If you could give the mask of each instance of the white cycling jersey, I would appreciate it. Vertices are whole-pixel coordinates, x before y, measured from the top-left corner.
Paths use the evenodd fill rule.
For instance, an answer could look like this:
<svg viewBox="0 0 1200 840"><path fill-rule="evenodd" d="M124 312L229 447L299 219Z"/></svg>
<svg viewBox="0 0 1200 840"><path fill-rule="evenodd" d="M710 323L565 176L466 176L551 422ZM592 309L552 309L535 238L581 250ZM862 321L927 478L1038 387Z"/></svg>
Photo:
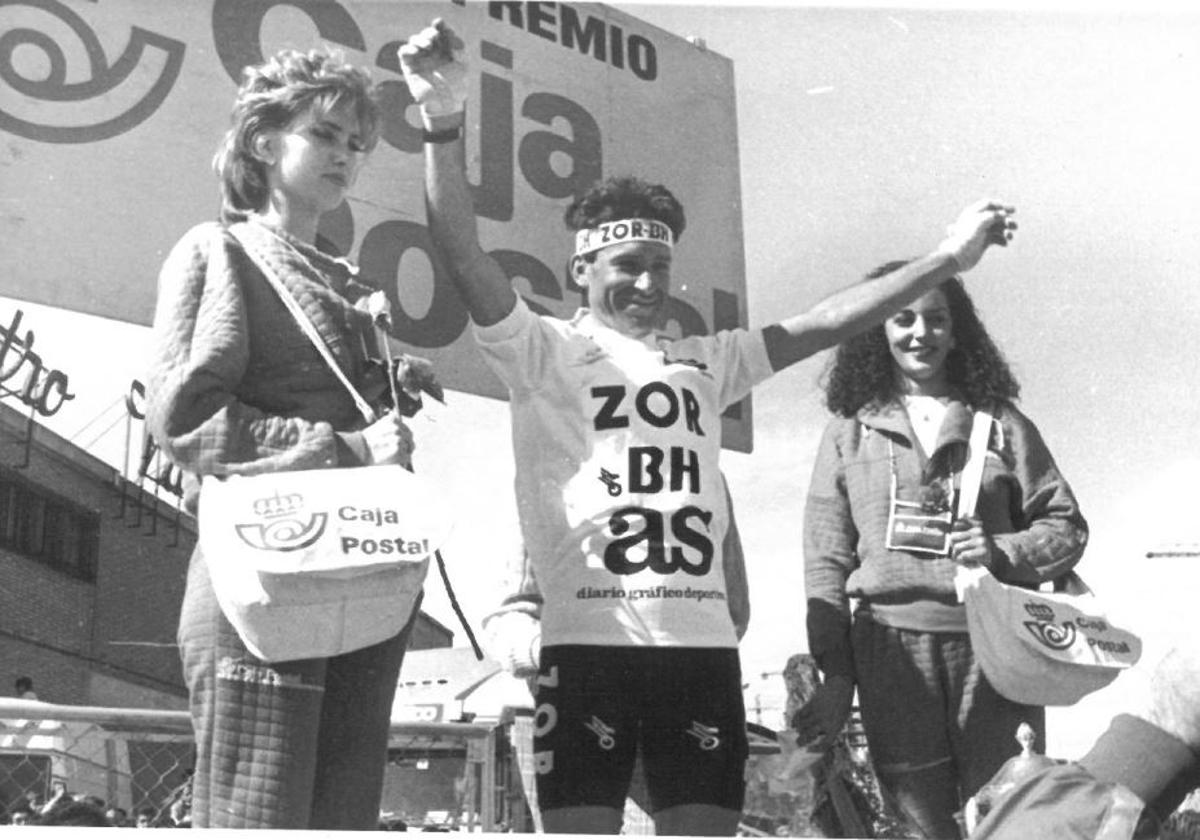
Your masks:
<svg viewBox="0 0 1200 840"><path fill-rule="evenodd" d="M474 328L485 359L510 390L518 508L523 536L544 595L542 645L574 644L628 646L737 647L726 601L722 551L728 516L719 465L721 413L772 373L761 331L736 330L675 340L662 338L632 339L610 329L582 308L570 321L535 315L520 298L512 313L495 325Z"/></svg>

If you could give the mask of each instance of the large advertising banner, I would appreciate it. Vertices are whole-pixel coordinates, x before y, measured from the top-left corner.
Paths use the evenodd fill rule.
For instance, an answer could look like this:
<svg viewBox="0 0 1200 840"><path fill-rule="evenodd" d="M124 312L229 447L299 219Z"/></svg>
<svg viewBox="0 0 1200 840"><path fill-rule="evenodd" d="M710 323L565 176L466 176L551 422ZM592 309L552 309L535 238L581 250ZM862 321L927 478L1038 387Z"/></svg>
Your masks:
<svg viewBox="0 0 1200 840"><path fill-rule="evenodd" d="M392 0L1 0L0 16L0 292L17 298L141 324L152 320L157 271L169 249L191 225L217 217L218 193L210 162L226 126L241 69L283 48L332 47L371 72L384 100L384 133L347 203L323 218L320 233L328 247L357 262L390 295L399 349L429 357L448 388L500 398L506 394L470 344L467 312L431 257L424 207L419 117L401 77L396 51L402 41L439 16L463 35L472 75L467 137L469 165L482 242L507 270L520 294L538 311L568 317L582 300L565 272L572 242L561 216L573 196L604 175L633 174L666 184L685 205L689 225L675 256L670 332L680 336L746 324L746 304L733 66L728 59L604 5L537 2L396 2ZM749 401L727 411L723 443L744 452L752 447Z"/></svg>

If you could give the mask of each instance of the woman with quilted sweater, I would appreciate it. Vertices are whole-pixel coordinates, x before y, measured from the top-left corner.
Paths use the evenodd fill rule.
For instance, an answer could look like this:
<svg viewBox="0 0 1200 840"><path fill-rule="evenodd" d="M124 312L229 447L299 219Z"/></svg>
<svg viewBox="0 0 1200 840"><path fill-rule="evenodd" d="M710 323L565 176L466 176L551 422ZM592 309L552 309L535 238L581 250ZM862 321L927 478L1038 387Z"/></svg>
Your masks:
<svg viewBox="0 0 1200 840"><path fill-rule="evenodd" d="M185 472L185 506L195 513L200 477L389 463L410 464L413 440L395 408L368 425L351 397L242 245L253 247L312 321L342 371L366 397L384 390L384 375L365 352L373 337L373 317L362 304L372 290L357 281L355 268L316 247L319 217L342 204L379 132L378 111L367 74L327 53L286 51L244 72L228 132L215 160L224 198L220 220L196 225L173 247L160 272L148 393L147 425L165 454ZM198 546L191 559L178 636L197 744L191 817L196 827L251 828L373 829L377 825L392 701L412 619L401 633L376 645L329 658L267 663L249 653L217 605L203 554Z"/></svg>
<svg viewBox="0 0 1200 840"><path fill-rule="evenodd" d="M848 715L856 687L870 751L881 782L913 829L928 837L959 837L955 814L1012 754L1012 734L1023 721L1032 725L1044 750L1044 710L1007 701L989 685L972 653L964 609L954 590L956 567L982 565L1004 582L1034 586L1062 575L1080 560L1089 531L1073 494L1033 423L1014 406L1020 387L983 326L960 280L954 277L869 331L839 345L827 376L825 401L835 416L823 434L809 490L804 521L808 644L825 678L820 690L792 721L803 737L831 744ZM975 411L989 411L993 419L975 517L953 519ZM903 263L889 263L870 275L890 272Z"/></svg>

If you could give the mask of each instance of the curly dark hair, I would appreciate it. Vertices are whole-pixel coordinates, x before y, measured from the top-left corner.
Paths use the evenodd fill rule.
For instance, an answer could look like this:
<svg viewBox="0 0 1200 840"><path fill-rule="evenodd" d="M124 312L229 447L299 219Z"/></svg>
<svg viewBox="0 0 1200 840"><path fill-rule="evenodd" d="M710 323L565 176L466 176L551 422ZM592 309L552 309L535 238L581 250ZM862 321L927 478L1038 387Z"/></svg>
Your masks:
<svg viewBox="0 0 1200 840"><path fill-rule="evenodd" d="M673 194L664 186L650 183L633 176L614 176L598 183L574 200L564 213L564 223L572 231L593 227L604 222L630 218L647 218L662 222L670 228L676 242L682 235L687 224L683 207Z"/></svg>
<svg viewBox="0 0 1200 840"><path fill-rule="evenodd" d="M954 276L937 286L946 296L952 320L955 346L949 353L945 362L948 381L972 407L1017 401L1020 387L1003 355L988 334L961 280ZM838 346L823 378L826 405L833 414L853 418L859 409L868 404L883 405L899 395L898 382L883 323L847 340ZM911 260L898 260L881 265L866 276L865 281L876 279L907 265Z"/></svg>

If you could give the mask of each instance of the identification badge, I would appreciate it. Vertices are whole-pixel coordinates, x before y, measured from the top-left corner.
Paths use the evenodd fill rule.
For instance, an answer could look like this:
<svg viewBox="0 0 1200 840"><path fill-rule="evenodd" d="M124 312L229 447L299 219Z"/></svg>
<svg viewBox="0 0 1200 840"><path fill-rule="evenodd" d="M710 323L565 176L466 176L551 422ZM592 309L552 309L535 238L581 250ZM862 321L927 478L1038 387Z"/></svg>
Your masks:
<svg viewBox="0 0 1200 840"><path fill-rule="evenodd" d="M953 492L948 480L937 479L921 487L916 500L898 498L896 483L893 475L886 543L888 549L922 553L937 556L949 556L949 540L953 518L952 498Z"/></svg>

